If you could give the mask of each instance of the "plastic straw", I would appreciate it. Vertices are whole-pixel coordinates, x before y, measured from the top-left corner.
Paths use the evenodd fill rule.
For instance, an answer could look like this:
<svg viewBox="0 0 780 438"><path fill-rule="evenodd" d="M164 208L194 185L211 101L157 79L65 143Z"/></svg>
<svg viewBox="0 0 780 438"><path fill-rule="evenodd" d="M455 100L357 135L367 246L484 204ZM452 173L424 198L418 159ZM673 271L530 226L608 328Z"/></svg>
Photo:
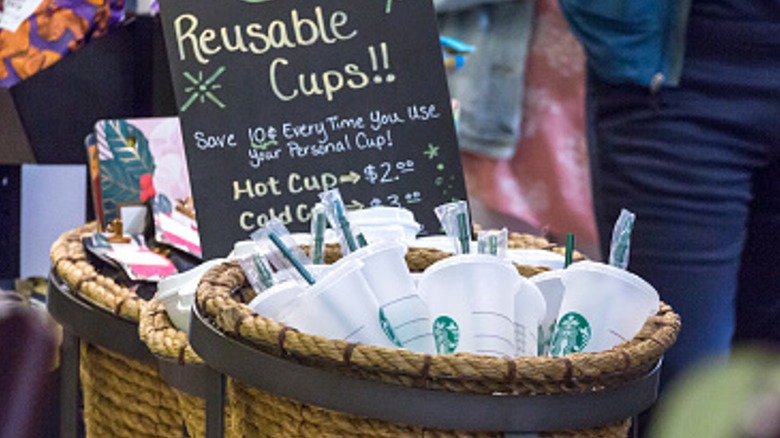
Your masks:
<svg viewBox="0 0 780 438"><path fill-rule="evenodd" d="M627 269L629 256L631 235L635 219L635 214L625 209L621 209L620 214L614 226L611 239L609 259L608 263L613 266L623 269Z"/></svg>
<svg viewBox="0 0 780 438"><path fill-rule="evenodd" d="M327 224L327 218L325 212L325 206L321 203L317 203L313 209L312 222L313 245L312 246L312 262L315 264L320 264L324 263L324 237Z"/></svg>
<svg viewBox="0 0 780 438"><path fill-rule="evenodd" d="M255 253L249 256L240 258L238 261L244 272L247 280L256 292L260 293L274 285L275 280L267 260L263 255Z"/></svg>
<svg viewBox="0 0 780 438"><path fill-rule="evenodd" d="M269 231L268 237L281 252L284 257L289 261L302 277L311 285L315 284L315 279L297 258L294 256L290 250L275 233Z"/></svg>
<svg viewBox="0 0 780 438"><path fill-rule="evenodd" d="M272 287L274 283L272 275L266 264L262 258L258 255L254 255L253 259L258 275L260 282L267 288Z"/></svg>
<svg viewBox="0 0 780 438"><path fill-rule="evenodd" d="M356 238L357 238L358 245L361 247L365 247L368 246L368 242L363 233L358 233Z"/></svg>
<svg viewBox="0 0 780 438"><path fill-rule="evenodd" d="M350 224L346 216L346 210L342 199L338 189L333 189L319 194L320 198L325 206L326 214L331 225L337 232L340 236L342 244L342 253L347 254L353 252L358 249L358 245L351 229Z"/></svg>
<svg viewBox="0 0 780 438"><path fill-rule="evenodd" d="M506 228L499 230L482 230L478 232L477 240L478 244L478 252L481 254L488 254L500 257L505 257L508 244L508 232Z"/></svg>
<svg viewBox="0 0 780 438"><path fill-rule="evenodd" d="M574 247L575 238L573 233L568 233L566 237L565 251L565 255L564 268L566 268L571 265L573 257Z"/></svg>
<svg viewBox="0 0 780 438"><path fill-rule="evenodd" d="M337 220L342 231L345 240L351 253L357 249L357 244L353 235L351 231L349 222L346 218L345 210L342 202L340 201L335 204Z"/></svg>
<svg viewBox="0 0 780 438"><path fill-rule="evenodd" d="M461 254L468 254L470 251L470 241L469 234L467 217L465 213L457 213L458 229L458 238L461 248Z"/></svg>
<svg viewBox="0 0 780 438"><path fill-rule="evenodd" d="M316 281L305 267L311 264L311 260L297 244L285 226L277 217L268 221L264 227L252 233L251 237L258 247L259 252L264 255L276 271L274 277L278 282L286 279L298 281L302 279L311 285Z"/></svg>
<svg viewBox="0 0 780 438"><path fill-rule="evenodd" d="M441 205L435 208L435 212L446 234L454 240L456 254L466 254L470 253L471 230L470 230L468 214L468 204L464 201L457 201Z"/></svg>

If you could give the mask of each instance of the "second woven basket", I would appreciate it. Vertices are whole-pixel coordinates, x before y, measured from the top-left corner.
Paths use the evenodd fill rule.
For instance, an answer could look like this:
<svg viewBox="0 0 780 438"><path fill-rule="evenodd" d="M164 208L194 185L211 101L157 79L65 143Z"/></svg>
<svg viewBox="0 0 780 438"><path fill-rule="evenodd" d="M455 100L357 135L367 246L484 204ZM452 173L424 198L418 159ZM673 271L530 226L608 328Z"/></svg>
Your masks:
<svg viewBox="0 0 780 438"><path fill-rule="evenodd" d="M264 352L310 366L363 379L414 388L475 394L511 393L524 395L586 392L608 388L646 375L657 363L665 351L675 340L680 327L679 318L668 305L662 305L657 314L649 319L635 338L608 351L573 355L562 358L536 357L500 358L463 353L451 355L425 355L403 350L356 344L305 334L254 313L236 297L236 291L249 288L241 268L236 263L230 262L212 268L205 274L198 288L196 303L200 312L218 330ZM299 436L304 437L337 436L435 436L450 437L473 436L503 436L499 433L431 429L354 416L289 400L229 379L228 393L233 433L244 436ZM625 437L630 426L630 418L619 422L586 429L558 432L542 432L541 436L552 437L576 436ZM419 271L447 255L437 251L413 250L406 257L411 270Z"/></svg>

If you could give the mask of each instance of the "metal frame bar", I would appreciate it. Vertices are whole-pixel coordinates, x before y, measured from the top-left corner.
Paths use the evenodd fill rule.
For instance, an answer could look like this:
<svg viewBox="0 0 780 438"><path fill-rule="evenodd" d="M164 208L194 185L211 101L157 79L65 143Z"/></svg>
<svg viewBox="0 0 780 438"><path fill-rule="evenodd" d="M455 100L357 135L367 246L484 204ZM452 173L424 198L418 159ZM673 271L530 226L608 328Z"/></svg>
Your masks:
<svg viewBox="0 0 780 438"><path fill-rule="evenodd" d="M660 362L650 373L636 380L603 390L584 393L524 396L516 395L482 395L410 388L355 378L299 364L293 361L268 354L225 335L216 329L193 306L190 329L190 342L202 359L216 370L250 385L277 395L335 411L392 422L427 427L471 431L517 432L521 433L585 428L603 425L631 417L651 406L657 397ZM218 393L221 402L212 401L213 406L224 405L224 393ZM206 436L211 437L221 436L221 428ZM207 412L207 417L221 416L223 412ZM207 397L207 411L211 408ZM215 391L208 394L214 398Z"/></svg>

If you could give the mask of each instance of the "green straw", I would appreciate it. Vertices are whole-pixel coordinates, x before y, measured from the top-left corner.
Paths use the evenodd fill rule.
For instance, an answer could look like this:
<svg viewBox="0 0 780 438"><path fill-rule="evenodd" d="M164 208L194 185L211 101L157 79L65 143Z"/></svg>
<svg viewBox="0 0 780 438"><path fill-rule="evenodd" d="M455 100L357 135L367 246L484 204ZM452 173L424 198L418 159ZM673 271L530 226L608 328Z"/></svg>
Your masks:
<svg viewBox="0 0 780 438"><path fill-rule="evenodd" d="M461 254L468 254L470 251L468 228L467 220L465 213L457 213L458 233L458 239L460 243L461 247Z"/></svg>
<svg viewBox="0 0 780 438"><path fill-rule="evenodd" d="M358 246L357 245L354 237L351 231L349 223L347 220L343 210L343 207L339 201L334 202L335 211L337 218L339 224L345 239L347 245L350 252L357 250Z"/></svg>
<svg viewBox="0 0 780 438"><path fill-rule="evenodd" d="M323 264L323 255L324 237L326 225L325 212L321 211L317 213L315 220L315 225L314 244L312 260L314 264Z"/></svg>
<svg viewBox="0 0 780 438"><path fill-rule="evenodd" d="M361 247L365 247L368 246L368 242L363 233L358 233L357 238L358 245Z"/></svg>
<svg viewBox="0 0 780 438"><path fill-rule="evenodd" d="M253 258L259 277L260 282L267 288L273 287L273 279L271 274L266 267L266 266L258 255L255 255Z"/></svg>
<svg viewBox="0 0 780 438"><path fill-rule="evenodd" d="M315 280L311 275L300 262L300 261L295 258L290 250L275 233L269 231L268 236L269 238L276 246L282 253L284 257L288 260L306 281L311 285L315 284Z"/></svg>
<svg viewBox="0 0 780 438"><path fill-rule="evenodd" d="M494 255L498 255L498 237L494 234L492 234L488 236L488 238L489 254Z"/></svg>
<svg viewBox="0 0 780 438"><path fill-rule="evenodd" d="M568 233L566 237L565 254L564 269L571 265L573 256L574 248L574 233Z"/></svg>

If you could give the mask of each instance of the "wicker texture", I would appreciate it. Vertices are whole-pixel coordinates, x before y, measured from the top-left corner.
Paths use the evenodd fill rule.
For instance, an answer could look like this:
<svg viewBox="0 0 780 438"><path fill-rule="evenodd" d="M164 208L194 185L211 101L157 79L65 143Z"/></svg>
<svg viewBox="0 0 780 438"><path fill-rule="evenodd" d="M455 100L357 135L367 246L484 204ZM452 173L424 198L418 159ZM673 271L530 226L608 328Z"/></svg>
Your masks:
<svg viewBox="0 0 780 438"><path fill-rule="evenodd" d="M176 361L183 365L204 364L203 360L195 353L188 341L185 333L175 328L169 318L162 304L155 299L151 299L141 312L139 327L139 332L141 339L156 356ZM205 400L173 388L178 401L179 410L184 420L188 435L193 438L205 438ZM234 436L241 436L232 433L230 410L226 408L225 417L225 435L229 437Z"/></svg>
<svg viewBox="0 0 780 438"><path fill-rule="evenodd" d="M106 436L134 438L139 437L167 437L182 436L182 421L176 397L165 383L161 380L154 367L137 362L120 355L87 343L81 343L80 375L84 400L84 419L87 436L102 437Z"/></svg>
<svg viewBox="0 0 780 438"><path fill-rule="evenodd" d="M139 336L154 355L188 364L201 364L204 362L191 347L188 341L186 333L177 329L171 322L163 305L153 297L141 311L139 323Z"/></svg>
<svg viewBox="0 0 780 438"><path fill-rule="evenodd" d="M66 282L73 292L88 300L93 304L120 316L134 321L138 321L141 308L145 301L124 285L120 285L110 278L102 275L87 261L86 251L82 242L82 237L94 234L98 230L94 222L63 234L54 242L50 253L52 264L58 275Z"/></svg>
<svg viewBox="0 0 780 438"><path fill-rule="evenodd" d="M183 422L176 396L171 389L160 377L155 367L138 362L124 356L90 344L82 343L80 355L80 376L84 401L84 419L87 437L115 436L120 437L166 437L181 436ZM130 289L101 274L87 261L86 252L81 240L84 236L93 234L97 230L95 222L65 233L56 240L51 249L51 261L56 273L68 286L72 292L92 304L125 319L136 322L146 303Z"/></svg>
<svg viewBox="0 0 780 438"><path fill-rule="evenodd" d="M270 394L229 378L227 392L230 399L230 410L233 415L236 436L267 437L292 437L307 438L330 437L424 437L503 438L504 433L449 431L423 428L357 417L304 404ZM618 437L625 438L630 427L630 419L620 423L585 430L544 433L543 436L548 438L581 437Z"/></svg>
<svg viewBox="0 0 780 438"><path fill-rule="evenodd" d="M532 394L552 394L582 392L606 388L646 374L674 342L680 327L680 320L670 307L663 304L657 314L649 319L635 338L608 351L598 353L574 354L563 358L535 357L501 358L460 353L452 355L424 355L405 350L355 344L305 334L254 313L244 304L232 298L234 290L248 287L242 271L236 263L229 262L212 268L204 275L198 289L196 302L201 312L219 329L227 334L247 341L260 350L304 364L356 377L416 388L485 394L499 393ZM400 436L468 436L455 431L427 431L417 428L350 416L340 413L302 405L232 382L229 388L231 412L238 435L254 435L260 431L268 436ZM625 436L630 420L619 424L590 429L549 434L543 436ZM450 255L434 250L411 250L406 257L411 270L420 271L432 263ZM533 248L539 241L527 242L513 234L515 245ZM538 271L531 267L530 274Z"/></svg>

